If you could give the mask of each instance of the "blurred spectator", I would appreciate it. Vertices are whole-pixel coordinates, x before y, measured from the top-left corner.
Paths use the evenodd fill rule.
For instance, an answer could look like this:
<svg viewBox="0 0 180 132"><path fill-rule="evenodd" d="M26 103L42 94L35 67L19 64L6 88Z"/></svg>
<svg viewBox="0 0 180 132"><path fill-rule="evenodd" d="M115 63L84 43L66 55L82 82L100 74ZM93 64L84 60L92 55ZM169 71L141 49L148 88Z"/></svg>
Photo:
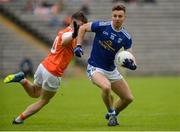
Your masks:
<svg viewBox="0 0 180 132"><path fill-rule="evenodd" d="M33 66L32 62L29 58L25 58L21 61L20 66L20 70L23 71L26 77L28 76L29 77L33 77Z"/></svg>
<svg viewBox="0 0 180 132"><path fill-rule="evenodd" d="M63 23L64 28L65 27L69 25L71 21L71 17L72 16L68 15L64 18Z"/></svg>
<svg viewBox="0 0 180 132"><path fill-rule="evenodd" d="M59 8L57 4L50 3L45 0L27 0L26 4L24 8L25 11L35 13L33 14L41 15L45 15L50 14L56 12L60 11L59 10Z"/></svg>
<svg viewBox="0 0 180 132"><path fill-rule="evenodd" d="M37 5L39 6L36 6L34 10L34 14L41 15L47 15L55 12L56 10L57 12L57 7L55 7L55 10L53 7L54 5L50 3L46 2L48 1L42 0L44 1L39 1L41 2Z"/></svg>
<svg viewBox="0 0 180 132"><path fill-rule="evenodd" d="M0 0L0 3L6 3L11 2L11 0Z"/></svg>
<svg viewBox="0 0 180 132"><path fill-rule="evenodd" d="M23 10L27 12L30 12L36 15L39 15L40 16L42 20L47 21L49 26L58 26L62 25L62 21L60 22L58 18L58 16L63 9L64 7L64 0L57 0L56 3L52 3L52 1L48 0L50 1L44 0L27 0L26 4Z"/></svg>
<svg viewBox="0 0 180 132"><path fill-rule="evenodd" d="M28 0L26 3L25 7L23 9L24 11L29 12L33 12L35 5L35 4L34 0Z"/></svg>
<svg viewBox="0 0 180 132"><path fill-rule="evenodd" d="M37 15L48 15L57 14L61 11L62 11L64 5L64 1L62 0L60 0L55 3L50 3L49 1L45 0L27 0L27 2L24 8L25 11L32 12Z"/></svg>
<svg viewBox="0 0 180 132"><path fill-rule="evenodd" d="M64 6L64 1L63 0L59 0L59 2L55 3L52 7L52 13L51 17L49 21L49 26L53 26L53 27L57 26L61 26L62 24L62 20L61 22L58 18L58 14L63 10Z"/></svg>

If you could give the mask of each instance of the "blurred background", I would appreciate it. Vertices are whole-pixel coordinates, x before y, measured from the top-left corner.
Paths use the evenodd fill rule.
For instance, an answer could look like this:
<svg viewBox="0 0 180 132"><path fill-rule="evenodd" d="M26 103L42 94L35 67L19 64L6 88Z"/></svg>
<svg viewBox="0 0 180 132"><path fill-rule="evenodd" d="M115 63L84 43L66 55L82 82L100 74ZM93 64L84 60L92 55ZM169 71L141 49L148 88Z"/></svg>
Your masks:
<svg viewBox="0 0 180 132"><path fill-rule="evenodd" d="M8 74L21 70L25 71L28 76L32 76L38 65L47 54L58 31L68 25L70 21L70 17L73 12L80 10L84 12L88 17L89 20L111 20L111 7L118 2L124 3L127 8L127 17L124 25L131 34L133 38L133 48L138 64L138 68L135 73L129 70L126 73L133 76L154 76L171 75L176 76L180 75L180 0L0 0L0 78L1 78ZM84 46L85 54L82 59L74 58L73 65L85 68L91 47L91 45L94 34L88 33L85 38ZM73 67L68 74L72 74Z"/></svg>

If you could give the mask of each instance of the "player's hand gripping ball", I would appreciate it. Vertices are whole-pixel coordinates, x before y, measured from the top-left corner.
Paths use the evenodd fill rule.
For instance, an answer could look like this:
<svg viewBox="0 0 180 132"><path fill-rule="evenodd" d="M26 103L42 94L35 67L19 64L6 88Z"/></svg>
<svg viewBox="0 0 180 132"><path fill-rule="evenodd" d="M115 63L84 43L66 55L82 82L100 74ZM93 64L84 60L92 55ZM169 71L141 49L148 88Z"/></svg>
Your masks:
<svg viewBox="0 0 180 132"><path fill-rule="evenodd" d="M132 70L135 70L137 67L134 62L133 59L134 61L134 57L130 52L126 51L121 51L117 53L115 58L115 62L117 65L125 67Z"/></svg>

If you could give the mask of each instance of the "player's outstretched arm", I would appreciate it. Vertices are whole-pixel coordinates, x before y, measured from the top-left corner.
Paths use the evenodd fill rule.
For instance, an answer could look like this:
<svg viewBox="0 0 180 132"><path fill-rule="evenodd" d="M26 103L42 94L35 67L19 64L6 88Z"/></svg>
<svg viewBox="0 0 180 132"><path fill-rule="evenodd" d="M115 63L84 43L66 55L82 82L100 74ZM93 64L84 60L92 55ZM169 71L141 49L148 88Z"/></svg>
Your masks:
<svg viewBox="0 0 180 132"><path fill-rule="evenodd" d="M82 43L84 39L85 33L87 32L91 32L91 22L90 22L86 24L84 24L81 26L80 26L77 38L77 45L82 45Z"/></svg>
<svg viewBox="0 0 180 132"><path fill-rule="evenodd" d="M81 26L80 26L77 38L77 45L75 49L74 48L74 52L75 56L80 57L83 55L82 43L84 39L85 34L86 32L90 32L91 30L91 22L86 24L85 24Z"/></svg>
<svg viewBox="0 0 180 132"><path fill-rule="evenodd" d="M64 46L70 44L72 40L76 38L78 34L78 32L79 26L78 26L76 21L73 21L73 32L67 32L62 35L62 45Z"/></svg>

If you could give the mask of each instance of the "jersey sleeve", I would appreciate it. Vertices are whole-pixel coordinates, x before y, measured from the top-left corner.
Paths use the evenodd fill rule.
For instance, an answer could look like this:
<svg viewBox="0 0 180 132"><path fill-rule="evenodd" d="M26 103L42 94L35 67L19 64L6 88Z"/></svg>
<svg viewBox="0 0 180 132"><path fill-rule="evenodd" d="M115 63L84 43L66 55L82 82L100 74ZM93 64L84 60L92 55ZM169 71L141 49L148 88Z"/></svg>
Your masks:
<svg viewBox="0 0 180 132"><path fill-rule="evenodd" d="M127 39L124 46L123 46L126 51L128 49L131 48L132 44L132 39L131 38L127 38Z"/></svg>
<svg viewBox="0 0 180 132"><path fill-rule="evenodd" d="M100 30L99 21L96 21L92 22L91 26L91 30L92 32L96 32Z"/></svg>
<svg viewBox="0 0 180 132"><path fill-rule="evenodd" d="M58 34L59 39L63 40L62 41L68 37L72 35L72 29L68 28L67 28L63 30L60 30Z"/></svg>
<svg viewBox="0 0 180 132"><path fill-rule="evenodd" d="M68 32L64 32L62 35L62 40L67 38L73 35L71 34L74 32L70 31Z"/></svg>
<svg viewBox="0 0 180 132"><path fill-rule="evenodd" d="M62 38L63 32L64 31L59 31L58 34L59 38Z"/></svg>

